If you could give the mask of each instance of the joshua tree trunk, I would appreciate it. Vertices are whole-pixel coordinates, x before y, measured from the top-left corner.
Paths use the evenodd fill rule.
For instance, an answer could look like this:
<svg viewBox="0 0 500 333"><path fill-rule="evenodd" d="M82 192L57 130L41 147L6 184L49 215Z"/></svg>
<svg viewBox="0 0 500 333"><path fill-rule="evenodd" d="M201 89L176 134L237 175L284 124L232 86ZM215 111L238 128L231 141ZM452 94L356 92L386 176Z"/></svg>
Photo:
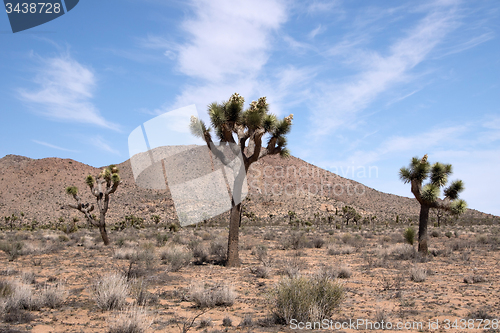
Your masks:
<svg viewBox="0 0 500 333"><path fill-rule="evenodd" d="M426 205L421 205L421 207L419 219L419 224L418 247L418 251L425 254L428 253L428 234L427 236L428 223L429 213L430 207Z"/></svg>
<svg viewBox="0 0 500 333"><path fill-rule="evenodd" d="M241 203L236 205L231 208L230 217L229 229L228 246L227 263L227 267L240 267L239 254L239 227L240 221Z"/></svg>
<svg viewBox="0 0 500 333"><path fill-rule="evenodd" d="M102 213L100 214L99 229L104 245L106 246L110 244L109 238L106 230L105 217L105 213Z"/></svg>

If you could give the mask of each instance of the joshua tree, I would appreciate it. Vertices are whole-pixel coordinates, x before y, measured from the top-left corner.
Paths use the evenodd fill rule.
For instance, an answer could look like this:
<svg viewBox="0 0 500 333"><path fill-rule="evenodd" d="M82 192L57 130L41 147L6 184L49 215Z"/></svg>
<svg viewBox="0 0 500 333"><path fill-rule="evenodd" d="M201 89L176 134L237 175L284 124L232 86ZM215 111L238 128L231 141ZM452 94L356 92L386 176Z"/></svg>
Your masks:
<svg viewBox="0 0 500 333"><path fill-rule="evenodd" d="M268 113L269 107L265 96L251 103L248 109L244 110L244 98L235 92L227 102L218 103L214 102L208 106L208 112L210 117L212 128L206 126L204 122L195 117L191 118L191 131L194 135L202 138L214 155L226 165L226 158L220 150L213 145L211 130L213 128L217 137L220 141L220 146L228 146L236 157L241 154L244 165L244 175L242 171L236 175L233 190L229 229L227 263L227 267L236 267L240 265L238 249L239 237L239 228L241 216L241 195L244 178L251 164L263 156L277 154L283 157L289 157L289 152L286 146L286 135L291 129L293 114L278 121L275 115ZM269 136L267 146L263 147L262 141L265 134Z"/></svg>
<svg viewBox="0 0 500 333"><path fill-rule="evenodd" d="M445 210L457 215L464 213L468 207L466 203L463 199L458 199L459 193L463 191L464 187L462 180L454 180L448 187L444 189L444 199L440 199L440 188L446 185L448 178L452 173L452 168L451 164L444 164L437 162L431 166L427 160L427 155L420 160L416 157L412 158L411 162L408 168L404 167L400 169L399 175L401 180L405 183L411 183L411 191L421 206L419 220L418 251L426 255L428 251L428 242L427 230L429 215L429 210L432 208ZM424 186L421 183L430 176L429 183Z"/></svg>
<svg viewBox="0 0 500 333"><path fill-rule="evenodd" d="M78 210L84 214L87 220L90 225L98 227L102 237L104 245L109 245L109 240L106 229L105 217L109 207L110 194L114 193L120 184L121 183L118 168L114 165L110 165L102 170L102 171L95 179L92 175L88 175L85 179L86 184L89 186L91 193L95 196L99 213L99 219L97 219L95 215L90 213L94 210L94 205L87 203L85 204L81 202L81 199L78 195L78 188L74 186L70 186L66 188L66 193L73 196L77 204L70 204L67 206Z"/></svg>
<svg viewBox="0 0 500 333"><path fill-rule="evenodd" d="M348 225L348 224L351 219L358 224L358 222L361 218L361 215L357 213L355 209L353 207L349 206L344 206L342 210L343 212L343 216L346 220L346 225Z"/></svg>

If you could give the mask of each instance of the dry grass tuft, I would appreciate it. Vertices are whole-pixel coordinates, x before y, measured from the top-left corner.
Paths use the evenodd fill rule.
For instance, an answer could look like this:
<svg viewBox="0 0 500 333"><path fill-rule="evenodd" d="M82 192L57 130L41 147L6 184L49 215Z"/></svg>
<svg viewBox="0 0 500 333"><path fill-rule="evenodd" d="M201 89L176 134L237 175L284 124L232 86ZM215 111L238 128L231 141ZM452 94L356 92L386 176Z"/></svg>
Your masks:
<svg viewBox="0 0 500 333"><path fill-rule="evenodd" d="M125 277L117 273L113 273L102 277L92 284L90 292L98 307L104 310L122 309L127 303L126 299L129 292L129 285Z"/></svg>
<svg viewBox="0 0 500 333"><path fill-rule="evenodd" d="M202 282L198 282L191 285L188 298L199 308L209 308L217 306L232 306L234 303L236 298L236 294L233 287L228 285L217 285L208 289Z"/></svg>

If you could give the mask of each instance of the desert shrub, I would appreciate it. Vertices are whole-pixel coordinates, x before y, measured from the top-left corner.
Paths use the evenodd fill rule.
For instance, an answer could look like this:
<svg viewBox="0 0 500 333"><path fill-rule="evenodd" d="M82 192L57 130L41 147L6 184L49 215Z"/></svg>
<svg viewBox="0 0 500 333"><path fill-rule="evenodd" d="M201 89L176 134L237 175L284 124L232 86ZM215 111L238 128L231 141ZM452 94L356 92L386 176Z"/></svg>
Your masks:
<svg viewBox="0 0 500 333"><path fill-rule="evenodd" d="M350 244L352 242L353 238L353 237L350 233L346 233L342 235L341 239L344 244Z"/></svg>
<svg viewBox="0 0 500 333"><path fill-rule="evenodd" d="M261 262L267 258L268 254L268 249L266 245L260 244L255 246L254 246L252 251L251 254L256 256L257 260L261 261Z"/></svg>
<svg viewBox="0 0 500 333"><path fill-rule="evenodd" d="M338 276L338 271L334 268L331 266L323 266L315 273L315 277L319 279L325 279L325 278L333 280L337 278Z"/></svg>
<svg viewBox="0 0 500 333"><path fill-rule="evenodd" d="M67 235L63 234L62 234L58 236L58 241L61 242L67 242L69 241L69 237Z"/></svg>
<svg viewBox="0 0 500 333"><path fill-rule="evenodd" d="M454 234L450 231L447 231L445 234L445 235L447 238L451 238L453 235Z"/></svg>
<svg viewBox="0 0 500 333"><path fill-rule="evenodd" d="M251 327L254 325L252 316L249 314L247 314L243 319L238 326L238 327L242 328L246 328Z"/></svg>
<svg viewBox="0 0 500 333"><path fill-rule="evenodd" d="M31 310L39 310L42 305L40 298L36 295L35 295L31 286L27 284L20 282L14 283L14 288L11 294L8 298L5 307L7 312L12 309Z"/></svg>
<svg viewBox="0 0 500 333"><path fill-rule="evenodd" d="M133 279L130 285L130 294L135 300L136 305L143 306L147 305L149 303L154 303L157 296L151 293L147 290L148 286L147 282L142 279Z"/></svg>
<svg viewBox="0 0 500 333"><path fill-rule="evenodd" d="M45 306L54 309L60 307L64 302L67 296L66 290L63 284L58 283L55 285L45 285L41 295L41 303Z"/></svg>
<svg viewBox="0 0 500 333"><path fill-rule="evenodd" d="M204 328L209 327L213 325L212 320L211 318L202 318L199 323L198 328Z"/></svg>
<svg viewBox="0 0 500 333"><path fill-rule="evenodd" d="M192 253L195 260L197 264L201 264L208 261L210 253L208 247L205 245L201 243L196 243L196 244L192 246Z"/></svg>
<svg viewBox="0 0 500 333"><path fill-rule="evenodd" d="M124 248L120 247L114 251L113 258L118 259L124 259L129 260L134 258L137 257L137 249L128 247Z"/></svg>
<svg viewBox="0 0 500 333"><path fill-rule="evenodd" d="M121 312L115 320L109 324L109 329L108 333L142 333L147 331L152 324L151 320L149 320L145 309L141 307L133 306Z"/></svg>
<svg viewBox="0 0 500 333"><path fill-rule="evenodd" d="M410 269L410 279L415 282L424 282L427 276L427 272L424 268L416 266Z"/></svg>
<svg viewBox="0 0 500 333"><path fill-rule="evenodd" d="M224 317L222 322L222 326L227 327L231 327L232 325L232 321L230 317L226 316L227 317Z"/></svg>
<svg viewBox="0 0 500 333"><path fill-rule="evenodd" d="M320 237L314 237L311 241L312 246L315 248L322 248L325 243L324 239Z"/></svg>
<svg viewBox="0 0 500 333"><path fill-rule="evenodd" d="M285 260L282 269L280 270L280 274L285 275L292 278L293 277L297 277L301 275L301 270L305 269L307 265L303 262L297 259L287 259L289 260Z"/></svg>
<svg viewBox="0 0 500 333"><path fill-rule="evenodd" d="M307 244L307 240L305 236L304 232L294 231L295 232L291 232L289 236L283 239L282 247L286 250L287 249L292 249L296 250L304 248Z"/></svg>
<svg viewBox="0 0 500 333"><path fill-rule="evenodd" d="M415 231L411 226L404 231L403 236L405 240L408 244L412 245L414 244L416 232Z"/></svg>
<svg viewBox="0 0 500 333"><path fill-rule="evenodd" d="M406 260L413 259L416 257L417 253L413 246L409 244L397 244L393 246L392 246L386 250L389 256L390 256L395 259L400 260Z"/></svg>
<svg viewBox="0 0 500 333"><path fill-rule="evenodd" d="M356 248L352 246L347 246L337 247L332 245L328 247L327 252L328 255L334 255L351 254L355 252L356 252Z"/></svg>
<svg viewBox="0 0 500 333"><path fill-rule="evenodd" d="M191 285L188 298L199 308L209 308L217 306L231 306L235 303L236 295L232 286L219 284L212 287L208 287L201 283L196 283Z"/></svg>
<svg viewBox="0 0 500 333"><path fill-rule="evenodd" d="M465 249L470 249L474 247L472 243L470 241L462 240L457 240L452 243L451 248L454 251L461 251Z"/></svg>
<svg viewBox="0 0 500 333"><path fill-rule="evenodd" d="M258 266L249 268L251 269L249 270L259 278L268 278L270 274L270 268L262 265L260 265Z"/></svg>
<svg viewBox="0 0 500 333"><path fill-rule="evenodd" d="M345 279L347 279L351 277L352 276L352 272L350 268L346 266L341 266L338 270L338 275L337 273L338 278Z"/></svg>
<svg viewBox="0 0 500 333"><path fill-rule="evenodd" d="M0 280L0 297L6 297L10 296L13 292L14 287L12 283L12 282L4 280Z"/></svg>
<svg viewBox="0 0 500 333"><path fill-rule="evenodd" d="M165 245L169 238L169 235L165 233L158 233L156 236L156 246L161 247Z"/></svg>
<svg viewBox="0 0 500 333"><path fill-rule="evenodd" d="M6 253L9 261L13 261L19 257L22 253L21 251L23 247L23 243L18 241L14 242L1 241L0 244L0 250L1 250Z"/></svg>
<svg viewBox="0 0 500 333"><path fill-rule="evenodd" d="M15 308L5 308L3 316L1 316L4 322L10 324L10 323L15 324L25 324L29 323L34 320L34 316L29 312L21 309ZM0 332L11 333L21 333L21 331L15 330L2 330L0 327Z"/></svg>
<svg viewBox="0 0 500 333"><path fill-rule="evenodd" d="M277 323L284 324L289 324L291 319L295 319L300 322L312 321L320 321L326 318L330 318L337 309L342 301L344 296L344 287L328 278L323 278L311 277L313 278L301 277L289 278L285 277L279 282L269 296L272 306L272 313Z"/></svg>
<svg viewBox="0 0 500 333"><path fill-rule="evenodd" d="M441 236L440 232L438 230L434 230L431 232L431 236L436 238Z"/></svg>
<svg viewBox="0 0 500 333"><path fill-rule="evenodd" d="M465 283L470 284L484 282L487 280L481 275L475 274L474 275L465 277L464 280Z"/></svg>
<svg viewBox="0 0 500 333"><path fill-rule="evenodd" d="M227 256L227 240L222 238L219 238L210 242L210 253L214 258L215 262L222 264L226 262Z"/></svg>
<svg viewBox="0 0 500 333"><path fill-rule="evenodd" d="M276 236L276 233L273 231L268 231L264 233L263 238L265 240L274 240Z"/></svg>
<svg viewBox="0 0 500 333"><path fill-rule="evenodd" d="M125 277L116 273L106 275L101 277L91 285L90 292L98 307L104 310L122 309L127 304L126 299L129 292L129 285Z"/></svg>
<svg viewBox="0 0 500 333"><path fill-rule="evenodd" d="M182 246L174 246L164 249L160 254L160 258L162 262L169 265L169 270L173 272L177 272L182 268L188 266L193 258L193 253Z"/></svg>
<svg viewBox="0 0 500 333"><path fill-rule="evenodd" d="M489 312L488 308L484 307L483 307L476 310L469 312L469 314L467 316L468 319L472 319L476 320L478 319L487 320L487 319L491 320L495 318L495 317L489 314Z"/></svg>
<svg viewBox="0 0 500 333"><path fill-rule="evenodd" d="M36 282L36 277L33 271L23 271L20 277L22 282L26 284L35 284Z"/></svg>

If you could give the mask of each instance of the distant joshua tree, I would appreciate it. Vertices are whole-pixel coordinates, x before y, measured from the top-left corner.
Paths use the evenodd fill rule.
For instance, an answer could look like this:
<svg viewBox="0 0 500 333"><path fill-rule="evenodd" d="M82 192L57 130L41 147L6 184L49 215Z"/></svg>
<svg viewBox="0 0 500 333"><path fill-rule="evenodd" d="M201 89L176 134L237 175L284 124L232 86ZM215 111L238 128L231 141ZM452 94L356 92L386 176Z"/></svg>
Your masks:
<svg viewBox="0 0 500 333"><path fill-rule="evenodd" d="M70 186L66 188L66 193L73 196L77 204L69 204L68 207L76 209L84 214L89 224L98 227L105 246L110 244L106 229L105 217L109 207L110 194L114 193L121 183L119 174L119 169L114 165L110 165L102 170L102 171L95 179L92 175L88 175L85 179L86 184L89 186L91 193L95 196L98 210L99 210L99 219L97 219L95 215L90 213L94 210L94 205L89 203L83 204L78 194L78 188L74 186Z"/></svg>
<svg viewBox="0 0 500 333"><path fill-rule="evenodd" d="M228 146L236 156L242 154L245 174L239 173L235 178L229 229L227 263L227 267L236 267L240 265L238 249L239 237L239 228L241 216L241 202L242 182L251 164L266 155L278 154L283 157L289 157L289 152L286 146L286 135L291 129L293 114L278 121L275 115L268 113L269 107L265 97L261 97L258 101L253 101L248 109L244 111L244 98L236 93L231 96L229 100L220 104L215 102L209 105L208 110L212 126L221 146ZM211 132L211 128L206 126L204 122L192 116L191 123L191 132L196 136L204 139L208 147L217 158L227 165L226 157L218 149L214 149ZM267 146L262 145L263 136L269 134Z"/></svg>
<svg viewBox="0 0 500 333"><path fill-rule="evenodd" d="M348 225L349 221L352 220L358 224L358 222L361 218L361 216L353 207L349 206L345 206L342 208L343 216L346 221L346 225Z"/></svg>
<svg viewBox="0 0 500 333"><path fill-rule="evenodd" d="M440 188L446 185L448 178L452 173L452 168L451 164L443 164L436 162L431 166L427 160L427 154L420 161L417 157L413 157L408 168L404 167L400 169L399 174L401 180L405 183L411 183L411 191L421 206L419 220L418 251L424 254L428 253L428 241L427 230L429 215L429 210L432 208L448 211L455 215L463 214L467 208L466 202L462 199L458 199L460 193L465 189L462 180L454 180L448 187L444 189L444 199L440 199ZM422 183L430 176L429 183L423 186Z"/></svg>

